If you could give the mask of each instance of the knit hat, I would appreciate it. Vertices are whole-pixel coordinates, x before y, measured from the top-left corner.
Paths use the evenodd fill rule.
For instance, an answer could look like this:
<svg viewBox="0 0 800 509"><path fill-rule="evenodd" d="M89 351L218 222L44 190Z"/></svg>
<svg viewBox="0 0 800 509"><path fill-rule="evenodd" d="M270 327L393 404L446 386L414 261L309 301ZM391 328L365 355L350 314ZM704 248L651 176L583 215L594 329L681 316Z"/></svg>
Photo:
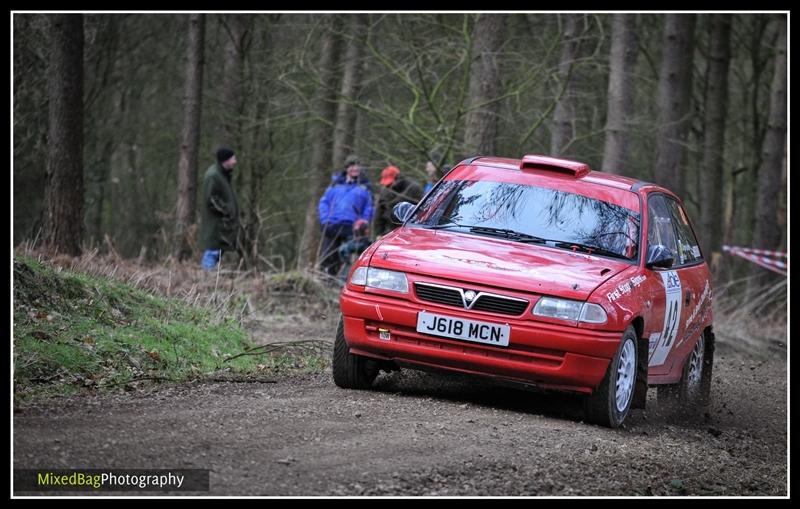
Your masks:
<svg viewBox="0 0 800 509"><path fill-rule="evenodd" d="M360 160L359 159L356 155L352 154L348 156L347 156L345 160L345 168L346 168L354 164L360 164Z"/></svg>
<svg viewBox="0 0 800 509"><path fill-rule="evenodd" d="M400 170L396 166L390 165L382 170L380 184L386 186L391 186L395 182L396 178L400 173Z"/></svg>
<svg viewBox="0 0 800 509"><path fill-rule="evenodd" d="M226 147L222 147L217 150L216 154L217 162L222 163L228 160L235 155L234 151L231 149Z"/></svg>

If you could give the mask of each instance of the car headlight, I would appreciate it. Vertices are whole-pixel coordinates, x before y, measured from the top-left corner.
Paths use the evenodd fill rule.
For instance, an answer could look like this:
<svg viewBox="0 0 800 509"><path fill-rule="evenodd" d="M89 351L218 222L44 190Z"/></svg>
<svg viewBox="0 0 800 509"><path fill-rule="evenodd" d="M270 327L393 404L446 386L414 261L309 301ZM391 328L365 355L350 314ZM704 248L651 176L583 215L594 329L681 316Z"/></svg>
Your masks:
<svg viewBox="0 0 800 509"><path fill-rule="evenodd" d="M355 269L350 279L350 284L362 286L366 285L367 279L367 268L369 267L364 266L360 266Z"/></svg>
<svg viewBox="0 0 800 509"><path fill-rule="evenodd" d="M607 320L607 315L602 306L596 304L570 300L547 297L543 297L539 299L532 312L534 315L554 318L572 321L576 321L590 323L605 323Z"/></svg>
<svg viewBox="0 0 800 509"><path fill-rule="evenodd" d="M408 283L405 273L401 272L362 266L355 269L350 280L351 284L399 292L402 293L408 293Z"/></svg>

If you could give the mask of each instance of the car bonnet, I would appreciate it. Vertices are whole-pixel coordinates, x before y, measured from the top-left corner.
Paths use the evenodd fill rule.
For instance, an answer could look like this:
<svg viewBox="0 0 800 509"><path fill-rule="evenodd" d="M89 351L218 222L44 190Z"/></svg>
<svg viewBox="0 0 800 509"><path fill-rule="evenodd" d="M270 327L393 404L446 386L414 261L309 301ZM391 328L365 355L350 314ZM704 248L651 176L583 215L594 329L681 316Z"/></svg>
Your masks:
<svg viewBox="0 0 800 509"><path fill-rule="evenodd" d="M629 262L567 250L455 232L406 227L397 230L383 240L375 251L369 265L378 267L449 280L455 284L467 285L471 283L538 294L558 296L585 301L595 288L622 270L631 266Z"/></svg>

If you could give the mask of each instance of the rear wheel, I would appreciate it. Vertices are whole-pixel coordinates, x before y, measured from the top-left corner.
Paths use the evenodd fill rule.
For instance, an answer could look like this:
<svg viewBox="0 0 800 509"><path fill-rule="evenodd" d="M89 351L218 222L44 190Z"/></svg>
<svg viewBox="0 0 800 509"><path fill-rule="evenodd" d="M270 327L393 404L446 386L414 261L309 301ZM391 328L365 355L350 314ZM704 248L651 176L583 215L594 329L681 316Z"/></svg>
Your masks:
<svg viewBox="0 0 800 509"><path fill-rule="evenodd" d="M589 421L602 425L615 428L621 425L629 413L633 397L636 379L637 353L637 337L634 329L631 325L624 333L618 349L608 368L605 376L599 387L586 400L585 410Z"/></svg>
<svg viewBox="0 0 800 509"><path fill-rule="evenodd" d="M350 389L365 389L370 388L379 371L379 365L377 361L349 353L349 348L344 337L343 322L341 318L338 325L334 346L333 357L333 378L337 386Z"/></svg>
<svg viewBox="0 0 800 509"><path fill-rule="evenodd" d="M711 379L713 364L713 334L703 333L699 338L686 361L680 382L676 384L658 386L658 401L659 407L673 414L691 415L696 414L705 409L709 402Z"/></svg>

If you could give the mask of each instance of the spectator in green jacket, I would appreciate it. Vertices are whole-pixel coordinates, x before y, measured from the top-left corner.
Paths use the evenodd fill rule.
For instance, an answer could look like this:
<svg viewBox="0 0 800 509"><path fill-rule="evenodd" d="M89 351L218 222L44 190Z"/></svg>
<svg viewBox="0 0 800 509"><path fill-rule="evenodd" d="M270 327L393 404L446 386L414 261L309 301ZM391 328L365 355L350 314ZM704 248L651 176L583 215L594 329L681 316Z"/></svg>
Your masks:
<svg viewBox="0 0 800 509"><path fill-rule="evenodd" d="M237 250L237 241L239 225L239 211L236 197L231 184L231 177L237 161L234 151L226 147L222 147L216 153L217 162L207 169L203 181L203 197L201 207L201 224L199 238L200 246L203 251L202 266L204 270L212 270L219 264L223 251Z"/></svg>

